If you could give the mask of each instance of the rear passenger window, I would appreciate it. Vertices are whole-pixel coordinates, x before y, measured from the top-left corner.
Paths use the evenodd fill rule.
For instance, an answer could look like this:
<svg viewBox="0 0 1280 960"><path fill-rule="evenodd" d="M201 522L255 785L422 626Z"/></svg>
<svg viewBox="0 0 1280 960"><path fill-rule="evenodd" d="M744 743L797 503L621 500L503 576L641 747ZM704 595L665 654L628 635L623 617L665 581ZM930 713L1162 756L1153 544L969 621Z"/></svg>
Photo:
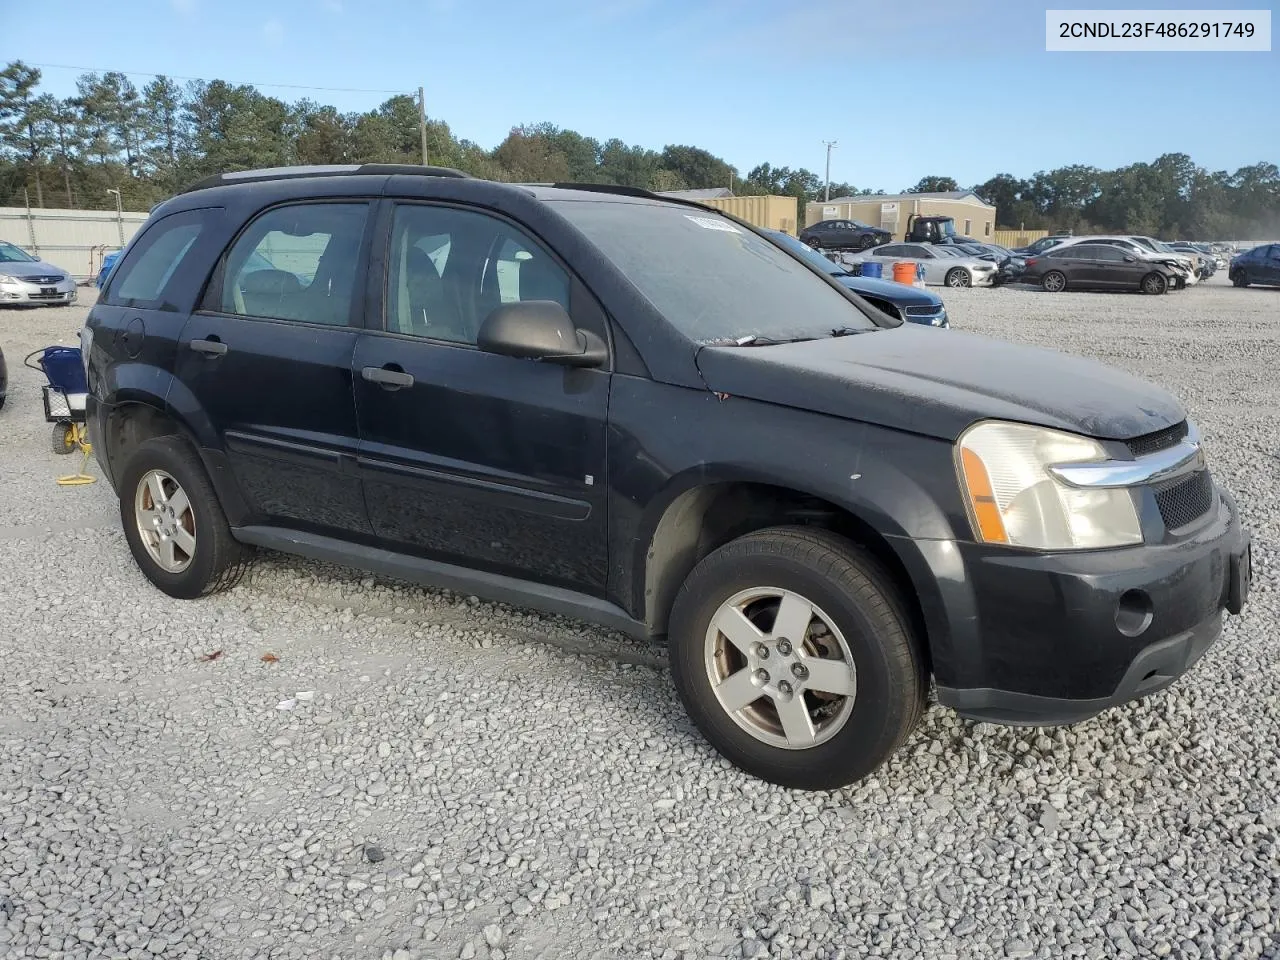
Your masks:
<svg viewBox="0 0 1280 960"><path fill-rule="evenodd" d="M226 256L219 283L213 285L206 298L205 309L241 316L332 325L348 325L357 289L358 260L369 207L362 203L311 203L274 208L259 216L238 239Z"/></svg>
<svg viewBox="0 0 1280 960"><path fill-rule="evenodd" d="M106 302L132 306L159 305L164 288L200 235L204 218L210 212L197 210L174 214L160 220L150 227L115 270L104 298Z"/></svg>

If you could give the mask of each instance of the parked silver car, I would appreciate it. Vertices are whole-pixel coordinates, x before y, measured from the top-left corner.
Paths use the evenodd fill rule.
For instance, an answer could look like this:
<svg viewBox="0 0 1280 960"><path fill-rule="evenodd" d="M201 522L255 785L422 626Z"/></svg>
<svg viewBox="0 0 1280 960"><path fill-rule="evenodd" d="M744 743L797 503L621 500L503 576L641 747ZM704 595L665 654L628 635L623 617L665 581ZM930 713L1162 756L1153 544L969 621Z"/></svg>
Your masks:
<svg viewBox="0 0 1280 960"><path fill-rule="evenodd" d="M73 278L65 271L52 264L30 255L14 244L0 241L0 305L65 304L75 302L77 295L77 287Z"/></svg>
<svg viewBox="0 0 1280 960"><path fill-rule="evenodd" d="M991 286L999 268L996 263L963 253L946 245L891 243L854 254L843 254L840 259L847 264L869 261L885 263L884 275L891 279L892 263L904 261L922 264L924 268L924 281L926 285L942 285L950 287Z"/></svg>

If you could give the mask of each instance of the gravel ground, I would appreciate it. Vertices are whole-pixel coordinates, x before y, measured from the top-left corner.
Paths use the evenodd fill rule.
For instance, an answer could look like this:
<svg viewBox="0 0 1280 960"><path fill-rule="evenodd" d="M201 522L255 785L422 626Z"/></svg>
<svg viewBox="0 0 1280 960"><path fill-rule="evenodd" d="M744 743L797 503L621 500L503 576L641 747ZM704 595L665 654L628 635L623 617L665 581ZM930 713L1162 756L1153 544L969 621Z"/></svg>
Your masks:
<svg viewBox="0 0 1280 960"><path fill-rule="evenodd" d="M201 602L174 602L147 585L130 560L108 485L61 489L51 482L75 464L51 454L35 376L20 367L22 354L52 342L74 343L85 307L0 313L0 340L12 372L0 426L0 957L374 958L781 957L1280 957L1280 702L1277 586L1280 466L1280 290L1235 290L1218 281L1164 297L1041 293L1015 289L946 291L955 326L1099 357L1173 388L1200 422L1218 478L1237 494L1256 540L1253 602L1189 677L1157 696L1069 729L1019 730L967 723L935 705L902 752L862 785L829 794L793 794L743 776L715 757L683 716L659 652L604 631L279 556L263 560L237 590Z"/></svg>

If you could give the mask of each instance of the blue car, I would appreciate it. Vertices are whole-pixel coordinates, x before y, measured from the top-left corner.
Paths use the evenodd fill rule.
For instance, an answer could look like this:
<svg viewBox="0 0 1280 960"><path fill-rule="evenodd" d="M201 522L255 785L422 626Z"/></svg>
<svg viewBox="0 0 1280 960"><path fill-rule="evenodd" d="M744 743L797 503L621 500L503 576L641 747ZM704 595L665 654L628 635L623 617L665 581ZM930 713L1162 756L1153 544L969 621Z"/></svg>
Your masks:
<svg viewBox="0 0 1280 960"><path fill-rule="evenodd" d="M763 230L770 238L861 296L877 308L891 316L908 322L942 328L949 328L949 320L942 300L931 292L900 283L855 275L839 264L828 259L799 240L781 231Z"/></svg>
<svg viewBox="0 0 1280 960"><path fill-rule="evenodd" d="M1264 244L1237 255L1230 261L1228 276L1234 286L1245 287L1251 284L1280 286L1280 244Z"/></svg>

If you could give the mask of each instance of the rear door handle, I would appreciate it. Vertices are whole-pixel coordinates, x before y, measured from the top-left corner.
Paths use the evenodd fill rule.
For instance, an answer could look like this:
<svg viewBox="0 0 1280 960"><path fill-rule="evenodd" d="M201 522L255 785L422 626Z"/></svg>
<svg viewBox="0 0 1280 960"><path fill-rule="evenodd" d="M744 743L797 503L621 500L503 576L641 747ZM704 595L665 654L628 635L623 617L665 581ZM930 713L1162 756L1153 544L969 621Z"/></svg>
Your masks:
<svg viewBox="0 0 1280 960"><path fill-rule="evenodd" d="M414 377L393 363L382 367L367 366L362 368L362 376L364 380L381 385L386 389L393 390L411 386L414 382Z"/></svg>
<svg viewBox="0 0 1280 960"><path fill-rule="evenodd" d="M212 358L224 355L228 352L228 348L226 344L212 337L209 338L192 340L190 344L191 349L204 354Z"/></svg>

